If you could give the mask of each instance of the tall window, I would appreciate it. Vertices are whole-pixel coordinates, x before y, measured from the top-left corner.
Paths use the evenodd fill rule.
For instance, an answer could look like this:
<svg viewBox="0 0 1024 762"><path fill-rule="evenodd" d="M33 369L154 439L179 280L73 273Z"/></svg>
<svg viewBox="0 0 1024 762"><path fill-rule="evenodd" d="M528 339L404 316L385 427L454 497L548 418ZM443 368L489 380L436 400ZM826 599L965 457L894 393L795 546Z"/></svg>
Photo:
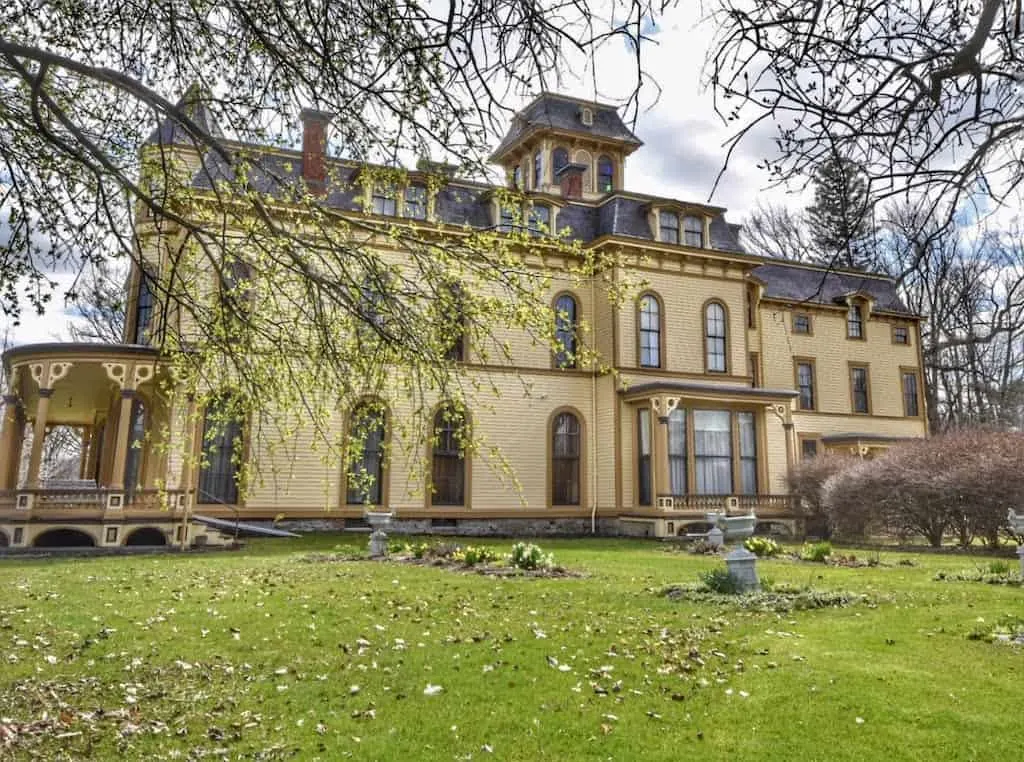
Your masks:
<svg viewBox="0 0 1024 762"><path fill-rule="evenodd" d="M738 412L737 417L739 432L740 456L740 494L757 494L757 460L756 427L754 414L750 412Z"/></svg>
<svg viewBox="0 0 1024 762"><path fill-rule="evenodd" d="M553 172L556 176L559 171L569 163L569 156L568 151L564 148L560 147L555 149L552 154L552 168Z"/></svg>
<svg viewBox="0 0 1024 762"><path fill-rule="evenodd" d="M227 400L212 400L207 407L204 419L202 446L203 454L199 477L197 502L204 504L235 504L238 500L238 479L241 454L242 421L230 415Z"/></svg>
<svg viewBox="0 0 1024 762"><path fill-rule="evenodd" d="M580 494L580 475L581 443L580 424L576 416L568 412L564 412L557 415L553 423L552 434L552 505L579 505L581 501Z"/></svg>
<svg viewBox="0 0 1024 762"><path fill-rule="evenodd" d="M381 505L382 499L385 430L385 418L383 412L370 404L365 404L356 408L350 417L349 432L349 442L362 442L356 451L351 453L347 474L347 505L364 504Z"/></svg>
<svg viewBox="0 0 1024 762"><path fill-rule="evenodd" d="M143 450L142 449L145 433L145 408L141 400L135 399L131 408L131 419L129 439L129 447L126 457L125 463L124 486L126 490L133 491L140 486L140 475Z"/></svg>
<svg viewBox="0 0 1024 762"><path fill-rule="evenodd" d="M638 309L639 327L639 349L640 355L640 367L661 368L660 352L661 348L661 309L659 300L653 294L645 294L640 300Z"/></svg>
<svg viewBox="0 0 1024 762"><path fill-rule="evenodd" d="M731 416L729 411L695 410L693 414L694 426L694 456L696 471L696 493L701 494L731 494L733 490L732 471L732 437Z"/></svg>
<svg viewBox="0 0 1024 762"><path fill-rule="evenodd" d="M638 466L637 485L638 504L643 505L652 505L652 497L651 449L652 445L651 417L649 408L641 408L638 410L637 425L638 440L637 445L637 460Z"/></svg>
<svg viewBox="0 0 1024 762"><path fill-rule="evenodd" d="M598 191L603 193L612 191L614 188L614 166L612 160L607 156L601 156L598 160Z"/></svg>
<svg viewBox="0 0 1024 762"><path fill-rule="evenodd" d="M700 247L704 247L704 219L694 216L687 216L684 220L684 243L689 246Z"/></svg>
<svg viewBox="0 0 1024 762"><path fill-rule="evenodd" d="M426 219L426 215L427 207L426 203L427 197L426 187L414 184L407 187L405 192L404 203L404 216L408 218L422 220Z"/></svg>
<svg viewBox="0 0 1024 762"><path fill-rule="evenodd" d="M533 190L540 190L543 180L543 155L541 151L536 151L534 158L534 175Z"/></svg>
<svg viewBox="0 0 1024 762"><path fill-rule="evenodd" d="M705 312L705 333L707 370L713 372L723 372L727 371L726 354L726 318L724 306L716 302L707 305Z"/></svg>
<svg viewBox="0 0 1024 762"><path fill-rule="evenodd" d="M499 230L502 232L510 232L514 230L515 226L515 216L516 212L513 207L505 206L503 205L500 210L500 215Z"/></svg>
<svg viewBox="0 0 1024 762"><path fill-rule="evenodd" d="M859 304L851 304L848 309L847 322L848 334L848 338L854 338L858 339L863 338L863 326L862 309Z"/></svg>
<svg viewBox="0 0 1024 762"><path fill-rule="evenodd" d="M555 366L561 368L577 368L576 358L577 344L577 305L575 300L570 294L562 294L555 301L555 338L559 348L555 355Z"/></svg>
<svg viewBox="0 0 1024 762"><path fill-rule="evenodd" d="M517 164L513 169L512 182L513 188L518 189L522 189L522 169L521 165Z"/></svg>
<svg viewBox="0 0 1024 762"><path fill-rule="evenodd" d="M851 374L851 387L853 412L866 414L870 412L869 398L868 371L866 367L860 366L852 366L850 370Z"/></svg>
<svg viewBox="0 0 1024 762"><path fill-rule="evenodd" d="M453 283L449 288L448 303L446 307L442 304L442 310L444 333L442 338L446 343L447 349L445 353L445 359L456 361L465 361L465 325L466 321L465 306L465 295L461 286Z"/></svg>
<svg viewBox="0 0 1024 762"><path fill-rule="evenodd" d="M677 244L680 242L679 235L679 216L676 212L668 211L661 211L658 213L659 225L659 241Z"/></svg>
<svg viewBox="0 0 1024 762"><path fill-rule="evenodd" d="M535 204L531 205L528 221L528 227L531 233L536 234L547 234L551 232L551 207L545 204Z"/></svg>
<svg viewBox="0 0 1024 762"><path fill-rule="evenodd" d="M150 344L150 337L149 332L153 314L155 299L150 275L144 271L140 273L138 296L136 304L133 343L138 344Z"/></svg>
<svg viewBox="0 0 1024 762"><path fill-rule="evenodd" d="M394 188L390 187L379 187L375 186L372 195L372 212L377 215L395 216L397 212L397 207Z"/></svg>
<svg viewBox="0 0 1024 762"><path fill-rule="evenodd" d="M676 407L669 416L668 424L668 463L670 491L672 495L685 495L687 491L687 424L686 411Z"/></svg>
<svg viewBox="0 0 1024 762"><path fill-rule="evenodd" d="M793 332L799 334L811 334L812 330L811 318L809 314L803 313L795 313L793 317Z"/></svg>
<svg viewBox="0 0 1024 762"><path fill-rule="evenodd" d="M902 373L902 379L904 410L905 415L909 417L917 417L920 413L917 373L913 371L906 371Z"/></svg>
<svg viewBox="0 0 1024 762"><path fill-rule="evenodd" d="M802 410L815 410L814 370L814 365L808 361L798 361L796 368L797 382L799 393L799 408Z"/></svg>
<svg viewBox="0 0 1024 762"><path fill-rule="evenodd" d="M465 460L462 446L466 420L458 411L449 406L444 406L434 416L434 440L432 456L432 497L431 504L435 506L463 506L465 502Z"/></svg>

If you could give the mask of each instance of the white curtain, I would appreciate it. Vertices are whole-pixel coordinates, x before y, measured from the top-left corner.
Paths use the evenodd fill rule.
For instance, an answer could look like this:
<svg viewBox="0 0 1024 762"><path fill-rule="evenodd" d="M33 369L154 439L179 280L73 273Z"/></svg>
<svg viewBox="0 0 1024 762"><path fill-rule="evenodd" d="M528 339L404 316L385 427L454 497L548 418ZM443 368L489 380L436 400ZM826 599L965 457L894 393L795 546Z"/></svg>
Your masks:
<svg viewBox="0 0 1024 762"><path fill-rule="evenodd" d="M724 495L732 493L732 449L730 411L694 410L696 485L696 493L701 494L717 494Z"/></svg>
<svg viewBox="0 0 1024 762"><path fill-rule="evenodd" d="M670 491L672 495L685 495L687 490L686 435L686 411L677 407L669 416L668 429L668 463L670 482Z"/></svg>

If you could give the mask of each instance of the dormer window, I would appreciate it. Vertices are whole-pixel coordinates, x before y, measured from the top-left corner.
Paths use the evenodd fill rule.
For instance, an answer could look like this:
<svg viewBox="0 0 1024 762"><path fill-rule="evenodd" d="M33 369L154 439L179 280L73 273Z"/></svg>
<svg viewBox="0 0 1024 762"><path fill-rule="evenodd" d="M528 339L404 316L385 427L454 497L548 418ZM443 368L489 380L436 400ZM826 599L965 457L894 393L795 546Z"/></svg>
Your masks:
<svg viewBox="0 0 1024 762"><path fill-rule="evenodd" d="M601 156L598 160L597 166L598 182L597 190L601 193L611 192L614 188L614 165L611 159L607 156Z"/></svg>
<svg viewBox="0 0 1024 762"><path fill-rule="evenodd" d="M704 246L704 222L703 218L691 215L684 218L684 243L689 246L703 248Z"/></svg>
<svg viewBox="0 0 1024 762"><path fill-rule="evenodd" d="M679 234L680 230L679 225L679 216L675 211L662 210L658 213L659 223L659 240L666 243L677 244L680 242Z"/></svg>
<svg viewBox="0 0 1024 762"><path fill-rule="evenodd" d="M550 233L551 227L551 207L545 204L534 204L530 210L528 221L528 225L529 231L533 234L546 234Z"/></svg>
<svg viewBox="0 0 1024 762"><path fill-rule="evenodd" d="M858 303L851 303L848 308L847 319L847 331L848 338L855 339L863 339L864 337L862 306Z"/></svg>
<svg viewBox="0 0 1024 762"><path fill-rule="evenodd" d="M589 108L583 107L580 112L580 119L582 124L589 127L593 125L593 111Z"/></svg>
<svg viewBox="0 0 1024 762"><path fill-rule="evenodd" d="M372 196L372 210L375 215L396 216L397 212L397 205L393 188L384 186L375 187Z"/></svg>
<svg viewBox="0 0 1024 762"><path fill-rule="evenodd" d="M425 220L427 215L427 190L425 186L413 184L407 187L405 192L404 201L404 216L411 219Z"/></svg>

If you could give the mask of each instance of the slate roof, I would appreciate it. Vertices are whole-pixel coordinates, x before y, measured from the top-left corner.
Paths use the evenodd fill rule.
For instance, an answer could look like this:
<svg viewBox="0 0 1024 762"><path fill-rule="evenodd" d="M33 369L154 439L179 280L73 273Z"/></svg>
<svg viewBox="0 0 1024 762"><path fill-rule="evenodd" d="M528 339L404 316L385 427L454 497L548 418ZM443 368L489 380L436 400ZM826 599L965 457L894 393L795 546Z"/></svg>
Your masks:
<svg viewBox="0 0 1024 762"><path fill-rule="evenodd" d="M894 282L887 278L852 272L826 271L784 262L770 261L755 268L751 274L765 284L765 297L830 305L841 304L846 295L860 291L867 293L875 299L874 309L886 312L913 314L903 303L899 297Z"/></svg>
<svg viewBox="0 0 1024 762"><path fill-rule="evenodd" d="M574 99L551 93L542 93L513 119L511 126L492 156L498 156L523 136L533 130L543 128L566 130L624 143L635 148L642 145L642 141L627 128L614 106ZM591 109L593 116L593 125L584 125L580 118L580 110L585 107Z"/></svg>
<svg viewBox="0 0 1024 762"><path fill-rule="evenodd" d="M197 126L213 137L223 138L224 134L207 107L202 101L199 85L192 85L177 103L176 108L184 111ZM195 143L190 133L180 124L168 115L153 131L145 141L146 145L194 145Z"/></svg>

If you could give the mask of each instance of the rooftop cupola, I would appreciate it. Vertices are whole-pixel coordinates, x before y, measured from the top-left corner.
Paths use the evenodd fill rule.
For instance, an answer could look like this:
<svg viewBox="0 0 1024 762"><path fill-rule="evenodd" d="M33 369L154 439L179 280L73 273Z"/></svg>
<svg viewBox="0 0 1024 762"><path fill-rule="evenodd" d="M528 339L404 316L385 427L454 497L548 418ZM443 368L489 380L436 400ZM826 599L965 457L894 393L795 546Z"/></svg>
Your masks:
<svg viewBox="0 0 1024 762"><path fill-rule="evenodd" d="M625 158L643 144L625 125L615 106L549 93L543 93L514 116L507 134L489 159L505 169L510 184L522 190L574 198L593 199L624 187Z"/></svg>

